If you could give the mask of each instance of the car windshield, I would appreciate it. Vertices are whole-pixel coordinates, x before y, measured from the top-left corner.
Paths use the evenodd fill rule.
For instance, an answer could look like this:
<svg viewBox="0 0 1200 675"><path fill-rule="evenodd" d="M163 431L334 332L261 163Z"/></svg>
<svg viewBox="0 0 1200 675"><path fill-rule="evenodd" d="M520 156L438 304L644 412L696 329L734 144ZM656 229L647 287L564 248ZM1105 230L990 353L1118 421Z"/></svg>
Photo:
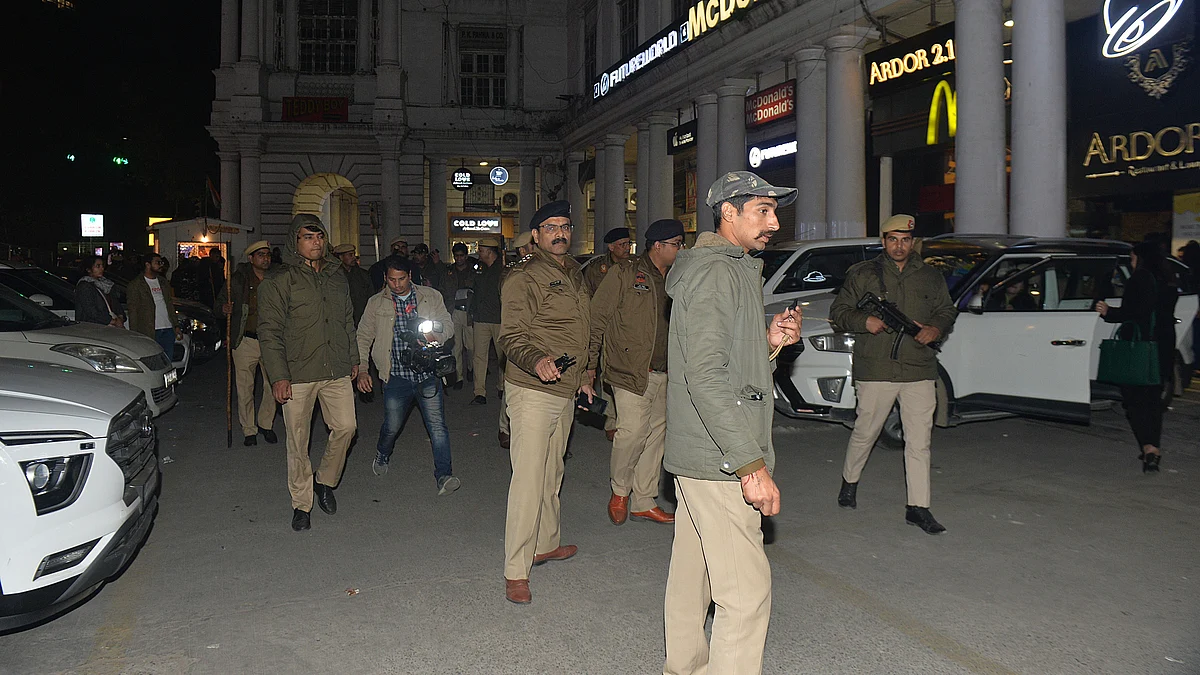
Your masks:
<svg viewBox="0 0 1200 675"><path fill-rule="evenodd" d="M44 270L35 268L24 268L20 269L0 269L0 282L27 298L36 294L45 295L51 299L53 309L65 310L74 308L74 289L70 284Z"/></svg>
<svg viewBox="0 0 1200 675"><path fill-rule="evenodd" d="M986 262L990 256L989 251L976 247L964 246L938 247L927 252L924 262L941 272L946 281L950 296L955 297L962 287L964 282L976 271L980 264Z"/></svg>
<svg viewBox="0 0 1200 675"><path fill-rule="evenodd" d="M0 332L26 331L67 325L67 321L22 296L10 288L0 285Z"/></svg>
<svg viewBox="0 0 1200 675"><path fill-rule="evenodd" d="M755 252L753 255L763 261L763 268L762 273L764 283L772 277L775 273L791 256L796 251L784 249L773 249Z"/></svg>

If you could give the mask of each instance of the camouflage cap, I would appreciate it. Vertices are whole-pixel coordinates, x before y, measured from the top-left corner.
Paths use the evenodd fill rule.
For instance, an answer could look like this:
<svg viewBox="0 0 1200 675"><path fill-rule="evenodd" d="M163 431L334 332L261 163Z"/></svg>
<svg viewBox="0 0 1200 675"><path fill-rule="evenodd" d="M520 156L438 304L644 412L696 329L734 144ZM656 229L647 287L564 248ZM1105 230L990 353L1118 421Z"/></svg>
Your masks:
<svg viewBox="0 0 1200 675"><path fill-rule="evenodd" d="M787 206L795 200L797 192L795 188L785 188L773 186L752 172L744 171L735 171L727 173L716 180L710 187L707 194L706 202L709 207L713 207L721 202L737 196L749 195L776 198L779 207Z"/></svg>

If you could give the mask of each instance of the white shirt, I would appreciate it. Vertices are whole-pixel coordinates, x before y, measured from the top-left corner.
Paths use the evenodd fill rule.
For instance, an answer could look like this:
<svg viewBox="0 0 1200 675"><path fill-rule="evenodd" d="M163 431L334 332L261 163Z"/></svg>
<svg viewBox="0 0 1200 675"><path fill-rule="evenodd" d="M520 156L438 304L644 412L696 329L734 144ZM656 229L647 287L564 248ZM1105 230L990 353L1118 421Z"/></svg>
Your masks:
<svg viewBox="0 0 1200 675"><path fill-rule="evenodd" d="M155 302L155 330L173 328L165 301L164 294L160 278L155 279L145 278Z"/></svg>

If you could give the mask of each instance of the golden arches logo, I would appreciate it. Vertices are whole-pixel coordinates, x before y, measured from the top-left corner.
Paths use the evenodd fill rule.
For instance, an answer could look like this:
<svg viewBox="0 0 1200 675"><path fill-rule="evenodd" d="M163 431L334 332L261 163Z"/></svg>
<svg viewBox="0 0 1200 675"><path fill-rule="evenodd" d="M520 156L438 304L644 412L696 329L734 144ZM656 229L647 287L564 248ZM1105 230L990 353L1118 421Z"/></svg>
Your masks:
<svg viewBox="0 0 1200 675"><path fill-rule="evenodd" d="M939 141L941 102L945 103L947 122L949 137L953 139L956 135L957 116L956 93L947 81L943 80L936 85L930 105L927 129L927 145L936 145Z"/></svg>

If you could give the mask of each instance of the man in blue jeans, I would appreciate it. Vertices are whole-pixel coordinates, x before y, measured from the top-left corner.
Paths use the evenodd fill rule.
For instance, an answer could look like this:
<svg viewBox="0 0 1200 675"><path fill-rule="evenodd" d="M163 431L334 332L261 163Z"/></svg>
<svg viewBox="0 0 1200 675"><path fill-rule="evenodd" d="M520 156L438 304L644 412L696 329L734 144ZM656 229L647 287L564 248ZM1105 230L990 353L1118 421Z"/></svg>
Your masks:
<svg viewBox="0 0 1200 675"><path fill-rule="evenodd" d="M372 467L374 474L381 476L386 474L395 443L414 400L418 406L431 442L434 458L434 474L439 496L458 490L461 481L452 474L451 453L444 411L444 400L441 379L427 367L415 362L412 357L422 344L440 342L454 335L454 325L438 290L412 283L413 265L408 258L393 256L386 259L385 287L368 300L357 331L360 361L373 360L384 383L384 418ZM373 384L370 374L364 369L358 374L356 385L360 392L371 392Z"/></svg>

